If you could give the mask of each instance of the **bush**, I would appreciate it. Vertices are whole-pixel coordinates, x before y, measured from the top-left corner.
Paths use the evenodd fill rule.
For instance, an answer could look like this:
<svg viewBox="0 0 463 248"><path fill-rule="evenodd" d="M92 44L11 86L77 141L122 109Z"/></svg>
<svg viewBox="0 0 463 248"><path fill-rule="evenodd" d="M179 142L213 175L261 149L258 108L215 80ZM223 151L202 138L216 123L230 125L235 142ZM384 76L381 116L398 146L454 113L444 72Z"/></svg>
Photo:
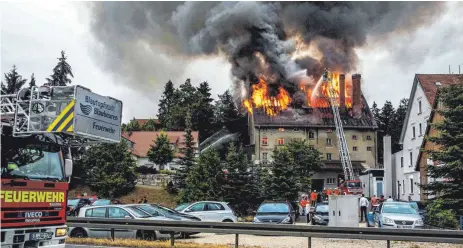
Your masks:
<svg viewBox="0 0 463 248"><path fill-rule="evenodd" d="M445 209L444 201L440 199L436 199L429 203L426 208L426 219L425 217L426 224L436 228L451 229L458 229L458 223L457 218L455 212L451 209Z"/></svg>
<svg viewBox="0 0 463 248"><path fill-rule="evenodd" d="M148 166L143 165L138 167L135 170L137 173L145 175L146 174L156 174L159 172L156 169L156 168Z"/></svg>
<svg viewBox="0 0 463 248"><path fill-rule="evenodd" d="M175 171L167 170L160 170L160 174L172 175L176 174Z"/></svg>

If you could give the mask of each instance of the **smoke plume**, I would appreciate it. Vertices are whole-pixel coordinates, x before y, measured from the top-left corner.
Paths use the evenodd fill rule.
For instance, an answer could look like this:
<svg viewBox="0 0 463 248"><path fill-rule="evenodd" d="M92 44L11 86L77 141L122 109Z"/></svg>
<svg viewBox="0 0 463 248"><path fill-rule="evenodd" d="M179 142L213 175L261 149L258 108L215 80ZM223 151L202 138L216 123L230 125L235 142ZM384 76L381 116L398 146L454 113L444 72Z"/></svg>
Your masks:
<svg viewBox="0 0 463 248"><path fill-rule="evenodd" d="M381 40L393 35L408 34L432 20L435 15L441 11L443 3L435 2L258 2L96 2L91 4L92 16L92 33L100 43L104 68L131 81L134 87L142 89L150 86L150 78L154 76L157 80L153 83L162 85L170 78L181 75L186 65L201 56L223 56L231 65L232 82L255 82L258 76L265 76L270 85L283 85L291 93L295 93L293 80L287 80L298 71L306 69L309 76L319 77L324 67L344 72L355 72L358 59L355 49L366 45L367 37L378 37L374 45L381 45Z"/></svg>

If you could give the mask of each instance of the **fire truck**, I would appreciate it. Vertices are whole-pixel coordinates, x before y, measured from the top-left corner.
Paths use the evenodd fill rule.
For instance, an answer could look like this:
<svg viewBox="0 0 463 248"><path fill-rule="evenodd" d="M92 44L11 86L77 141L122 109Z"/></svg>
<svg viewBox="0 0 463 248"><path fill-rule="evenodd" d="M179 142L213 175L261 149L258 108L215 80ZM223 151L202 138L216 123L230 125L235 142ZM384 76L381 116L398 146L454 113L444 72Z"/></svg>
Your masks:
<svg viewBox="0 0 463 248"><path fill-rule="evenodd" d="M1 247L17 248L40 247L65 247L65 239L67 235L66 217L68 184L73 170L71 151L72 147L83 147L94 144L103 143L115 143L120 142L121 126L122 102L113 98L99 95L82 86L43 86L20 89L16 94L2 94L0 99L1 121L0 127L1 137Z"/></svg>
<svg viewBox="0 0 463 248"><path fill-rule="evenodd" d="M355 176L352 165L348 147L345 136L343 128L343 124L340 116L339 109L337 101L338 94L336 93L335 86L333 82L333 74L326 68L323 74L323 83L327 84L329 91L328 97L329 99L333 114L333 117L336 129L336 136L338 140L340 157L341 162L344 174L343 179L339 186L342 194L353 195L357 195L362 194L363 191L360 180Z"/></svg>

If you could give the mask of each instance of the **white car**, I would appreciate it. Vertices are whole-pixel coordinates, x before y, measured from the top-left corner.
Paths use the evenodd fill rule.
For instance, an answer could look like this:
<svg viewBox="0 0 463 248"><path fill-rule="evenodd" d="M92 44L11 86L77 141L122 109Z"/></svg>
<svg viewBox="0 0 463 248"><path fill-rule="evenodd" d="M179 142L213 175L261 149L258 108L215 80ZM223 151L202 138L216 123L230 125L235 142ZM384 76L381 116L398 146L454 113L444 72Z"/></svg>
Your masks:
<svg viewBox="0 0 463 248"><path fill-rule="evenodd" d="M158 217L154 217L135 207L120 205L108 205L106 206L93 206L83 207L80 209L78 217L115 219L133 219L156 220L173 220L171 219L159 216ZM114 238L133 238L154 240L159 239L170 239L170 233L161 231L132 230L130 229L115 229ZM111 229L79 227L70 227L67 234L71 237L110 238L111 238ZM181 236L177 232L176 237Z"/></svg>
<svg viewBox="0 0 463 248"><path fill-rule="evenodd" d="M212 222L237 222L237 218L234 213L232 209L224 202L210 201L200 201L202 202L197 202L186 204L179 205L175 210L179 212L189 214L197 217L201 219L201 221Z"/></svg>

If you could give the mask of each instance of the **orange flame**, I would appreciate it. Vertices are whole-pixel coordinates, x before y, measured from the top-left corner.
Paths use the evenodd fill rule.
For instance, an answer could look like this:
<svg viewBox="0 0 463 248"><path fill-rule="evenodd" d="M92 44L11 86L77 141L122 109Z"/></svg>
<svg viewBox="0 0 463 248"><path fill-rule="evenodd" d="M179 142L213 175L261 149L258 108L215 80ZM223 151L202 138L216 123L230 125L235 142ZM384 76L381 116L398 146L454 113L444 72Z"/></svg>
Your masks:
<svg viewBox="0 0 463 248"><path fill-rule="evenodd" d="M274 116L284 110L288 108L289 104L291 103L291 99L287 91L283 88L279 86L279 93L275 96L269 96L268 86L263 77L259 77L259 83L252 86L252 94L250 99L245 99L243 102L244 107L248 110L249 113L253 113L253 108L262 108L266 114L270 116Z"/></svg>
<svg viewBox="0 0 463 248"><path fill-rule="evenodd" d="M322 80L320 79L316 85L312 88L309 88L305 85L300 86L301 90L306 93L307 98L308 102L308 106L314 108L326 108L330 107L330 102L329 98L331 95L330 86L333 88L333 94L336 99L336 105L339 106L340 104L340 83L339 79L340 73L333 73L333 77L330 85ZM346 75L345 88L345 104L346 108L351 108L352 106L351 85L351 81L348 81Z"/></svg>

